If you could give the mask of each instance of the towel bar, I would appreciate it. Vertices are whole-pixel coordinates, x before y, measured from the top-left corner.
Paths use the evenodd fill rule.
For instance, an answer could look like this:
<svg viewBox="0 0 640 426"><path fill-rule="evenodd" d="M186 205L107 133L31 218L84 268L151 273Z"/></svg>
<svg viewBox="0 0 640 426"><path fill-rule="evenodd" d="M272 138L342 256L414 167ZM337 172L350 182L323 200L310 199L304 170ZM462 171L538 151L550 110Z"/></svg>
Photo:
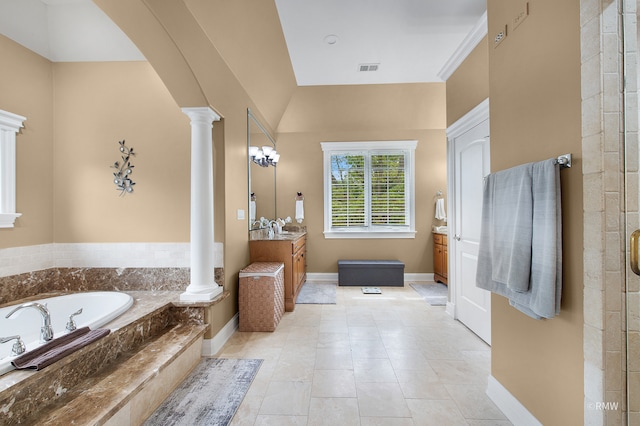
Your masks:
<svg viewBox="0 0 640 426"><path fill-rule="evenodd" d="M555 163L560 165L561 168L570 168L571 166L572 158L572 154L565 154L557 157L555 161Z"/></svg>
<svg viewBox="0 0 640 426"><path fill-rule="evenodd" d="M564 154L557 157L554 161L554 163L559 165L561 169L562 168L571 168L572 164L572 154L568 153L570 154ZM488 176L484 176L483 178L483 182L485 182Z"/></svg>

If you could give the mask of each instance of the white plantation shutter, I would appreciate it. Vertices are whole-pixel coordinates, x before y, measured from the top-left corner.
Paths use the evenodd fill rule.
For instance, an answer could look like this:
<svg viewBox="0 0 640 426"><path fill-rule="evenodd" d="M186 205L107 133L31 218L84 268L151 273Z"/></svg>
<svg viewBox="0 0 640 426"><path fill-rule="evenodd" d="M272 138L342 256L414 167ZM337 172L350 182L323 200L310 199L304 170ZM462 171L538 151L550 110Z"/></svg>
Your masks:
<svg viewBox="0 0 640 426"><path fill-rule="evenodd" d="M365 157L362 155L343 155L340 154L331 156L331 197L332 203L331 212L331 219L332 227L340 228L357 227L362 227L366 225L365 208L366 182L365 167Z"/></svg>
<svg viewBox="0 0 640 426"><path fill-rule="evenodd" d="M374 154L370 156L371 216L371 226L403 226L407 224L407 208L405 177L405 153L397 154Z"/></svg>
<svg viewBox="0 0 640 426"><path fill-rule="evenodd" d="M325 229L324 233L327 238L415 238L413 191L414 170L413 157L417 141L393 141L391 142L326 142L321 144L324 152L325 176Z"/></svg>

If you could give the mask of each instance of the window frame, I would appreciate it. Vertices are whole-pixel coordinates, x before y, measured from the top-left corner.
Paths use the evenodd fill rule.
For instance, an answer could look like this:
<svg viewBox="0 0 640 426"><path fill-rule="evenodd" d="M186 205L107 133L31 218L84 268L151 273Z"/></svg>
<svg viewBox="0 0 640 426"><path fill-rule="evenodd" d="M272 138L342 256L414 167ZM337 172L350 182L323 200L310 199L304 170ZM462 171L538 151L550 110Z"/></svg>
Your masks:
<svg viewBox="0 0 640 426"><path fill-rule="evenodd" d="M415 238L416 230L415 205L415 152L417 145L417 140L398 140L394 141L333 142L321 142L321 147L323 151L324 211L324 237L330 239L345 238L349 239L368 238ZM400 226L371 226L371 185L367 185L365 198L366 202L365 211L368 216L366 220L368 226L353 228L332 228L331 155L364 155L369 158L374 154L396 154L401 153L405 155L405 201L407 220L408 224ZM368 175L365 179L370 180L370 169L367 167Z"/></svg>
<svg viewBox="0 0 640 426"><path fill-rule="evenodd" d="M21 216L21 213L16 213L16 135L24 125L23 124L26 118L6 111L0 110L0 228L13 228L17 218Z"/></svg>

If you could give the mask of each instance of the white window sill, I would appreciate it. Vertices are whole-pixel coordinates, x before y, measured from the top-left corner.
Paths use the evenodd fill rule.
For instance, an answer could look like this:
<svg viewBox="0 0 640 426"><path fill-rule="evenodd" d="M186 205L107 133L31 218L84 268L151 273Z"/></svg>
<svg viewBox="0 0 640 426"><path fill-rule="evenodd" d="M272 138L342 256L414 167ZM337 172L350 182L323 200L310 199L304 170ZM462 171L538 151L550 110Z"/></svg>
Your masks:
<svg viewBox="0 0 640 426"><path fill-rule="evenodd" d="M0 228L13 228L16 219L21 216L21 213L0 213Z"/></svg>
<svg viewBox="0 0 640 426"><path fill-rule="evenodd" d="M389 230L383 231L324 231L324 235L326 239L414 239L417 231L395 230L397 231Z"/></svg>

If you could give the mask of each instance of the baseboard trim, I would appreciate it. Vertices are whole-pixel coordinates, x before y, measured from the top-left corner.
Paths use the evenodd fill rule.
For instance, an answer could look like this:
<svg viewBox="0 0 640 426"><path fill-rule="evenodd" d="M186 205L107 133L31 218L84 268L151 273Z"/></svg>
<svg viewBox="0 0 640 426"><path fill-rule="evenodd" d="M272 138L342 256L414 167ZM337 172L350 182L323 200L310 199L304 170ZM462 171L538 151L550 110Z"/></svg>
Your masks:
<svg viewBox="0 0 640 426"><path fill-rule="evenodd" d="M419 283L434 282L434 273L405 273L404 275L404 279L405 283L413 282L414 283Z"/></svg>
<svg viewBox="0 0 640 426"><path fill-rule="evenodd" d="M306 277L306 281L311 282L332 282L337 283L338 281L338 273L307 273Z"/></svg>
<svg viewBox="0 0 640 426"><path fill-rule="evenodd" d="M500 382L491 375L488 377L488 384L486 392L488 396L511 422L515 425L530 426L542 426L542 424L527 410L525 406L520 403Z"/></svg>
<svg viewBox="0 0 640 426"><path fill-rule="evenodd" d="M219 352L228 340L235 332L238 328L239 324L239 315L237 312L228 323L211 339L204 339L202 346L202 356L208 357L209 356L213 356Z"/></svg>
<svg viewBox="0 0 640 426"><path fill-rule="evenodd" d="M447 301L445 312L454 319L456 319L455 308L455 303Z"/></svg>
<svg viewBox="0 0 640 426"><path fill-rule="evenodd" d="M434 280L434 273L404 273L404 282L407 283L412 282L416 283L433 282ZM307 273L307 278L305 279L309 282L338 282L338 273Z"/></svg>

